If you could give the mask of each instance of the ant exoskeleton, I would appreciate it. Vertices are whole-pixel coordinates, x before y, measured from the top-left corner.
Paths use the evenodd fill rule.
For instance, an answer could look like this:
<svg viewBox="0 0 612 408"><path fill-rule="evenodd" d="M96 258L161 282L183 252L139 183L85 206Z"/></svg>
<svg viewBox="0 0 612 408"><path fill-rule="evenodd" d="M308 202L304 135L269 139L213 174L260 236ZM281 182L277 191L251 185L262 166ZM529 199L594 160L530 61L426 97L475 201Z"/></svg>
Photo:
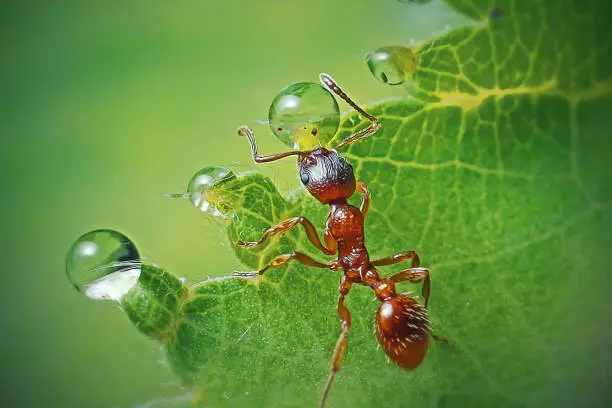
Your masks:
<svg viewBox="0 0 612 408"><path fill-rule="evenodd" d="M298 156L299 173L301 181L310 193L322 203L331 206L322 243L312 223L306 217L292 217L267 230L258 242L236 242L240 246L246 248L258 247L274 235L282 234L299 224L304 227L309 241L325 255L339 255L328 264L321 263L302 253L296 252L275 257L267 266L256 272L236 272L235 276L250 277L260 275L269 269L279 267L293 259L308 266L343 272L339 288L338 311L342 324L342 331L336 345L332 360L331 372L321 397L319 407L323 407L334 378L340 367L347 344L352 316L343 303L353 284L367 285L373 289L381 303L376 316L376 334L378 341L390 359L403 369L410 370L417 368L425 357L430 336L445 341L431 333L426 310L430 295L430 283L429 270L420 266L420 261L416 252L412 250L399 252L391 256L371 261L364 240L364 222L370 203L370 194L365 184L355 179L353 168L337 151L353 142L371 135L380 129L381 125L377 119L366 112L347 96L337 83L328 74L320 74L321 82L372 123L369 127L347 138L332 150L321 147L306 151L292 151L264 156L258 154L255 138L250 128L240 127L237 134L248 137L253 159L257 163L269 162L293 155ZM395 284L402 281L423 282L422 292L424 299L424 307L406 294L396 294ZM381 278L375 267L396 264L408 260L412 261L411 267L389 277ZM357 191L363 196L359 209L346 202Z"/></svg>

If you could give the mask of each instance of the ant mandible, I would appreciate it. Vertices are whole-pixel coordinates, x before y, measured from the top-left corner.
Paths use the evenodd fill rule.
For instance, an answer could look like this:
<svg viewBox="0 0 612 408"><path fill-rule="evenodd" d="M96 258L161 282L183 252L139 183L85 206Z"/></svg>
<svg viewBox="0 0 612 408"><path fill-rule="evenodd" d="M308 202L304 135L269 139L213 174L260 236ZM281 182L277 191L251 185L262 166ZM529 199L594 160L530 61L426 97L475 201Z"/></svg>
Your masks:
<svg viewBox="0 0 612 408"><path fill-rule="evenodd" d="M339 370L347 345L352 316L343 303L353 284L371 286L381 303L376 316L376 334L378 341L390 359L405 370L413 370L420 365L425 356L430 336L445 341L431 332L426 311L430 295L430 283L429 270L420 266L420 259L414 250L403 251L377 260L370 260L364 241L364 221L370 205L370 194L365 184L355 179L353 167L337 152L351 143L374 134L381 126L379 120L367 113L352 100L329 75L322 73L319 78L323 84L371 122L370 126L342 141L336 148L331 150L321 147L306 151L292 151L264 156L258 154L256 142L252 130L246 126L238 128L238 134L247 137L250 145L253 159L256 163L270 162L290 156L297 156L300 179L309 192L319 201L330 206L330 210L322 243L312 223L305 217L293 217L265 231L261 239L256 242L236 242L239 246L252 249L261 245L272 236L282 234L299 224L303 226L310 242L325 255L339 255L328 264L321 263L300 252L294 252L275 257L267 266L256 272L235 272L236 276L251 277L263 274L267 269L280 267L292 259L308 266L344 272L339 287L338 312L340 316L342 331L335 346L330 374L320 400L320 407L324 407L326 399L336 374ZM424 299L424 307L405 294L396 294L395 284L402 281L423 282L422 291ZM389 277L381 278L376 267L395 264L410 260L411 267ZM346 200L358 191L362 196L360 208L350 205Z"/></svg>

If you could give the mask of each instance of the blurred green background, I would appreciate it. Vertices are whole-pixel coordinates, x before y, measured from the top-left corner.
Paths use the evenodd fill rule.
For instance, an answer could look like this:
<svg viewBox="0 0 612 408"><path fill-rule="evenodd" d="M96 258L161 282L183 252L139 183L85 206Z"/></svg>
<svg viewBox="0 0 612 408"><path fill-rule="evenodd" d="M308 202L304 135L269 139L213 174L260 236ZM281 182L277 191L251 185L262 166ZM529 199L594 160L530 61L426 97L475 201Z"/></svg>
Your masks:
<svg viewBox="0 0 612 408"><path fill-rule="evenodd" d="M65 252L80 234L96 228L117 228L135 241L141 253L174 273L194 281L227 274L240 267L225 242L218 224L189 205L189 201L164 198L162 193L183 192L192 174L206 165L235 165L235 171L252 169L247 143L235 135L236 127L245 123L255 127L263 153L284 149L265 126L252 121L266 118L271 99L288 83L317 79L318 72L329 72L361 103L405 95L403 90L384 87L372 78L362 58L367 51L382 45L408 44L411 38L418 40L465 22L439 1L413 7L394 0L346 1L310 0L306 1L270 0L264 2L210 0L201 2L133 1L46 1L3 2L0 18L1 63L0 156L2 167L2 252L4 263L0 297L3 407L125 407L184 393L164 363L158 346L138 333L120 311L110 303L89 301L68 284L64 269ZM286 191L299 187L292 160L260 168Z"/></svg>

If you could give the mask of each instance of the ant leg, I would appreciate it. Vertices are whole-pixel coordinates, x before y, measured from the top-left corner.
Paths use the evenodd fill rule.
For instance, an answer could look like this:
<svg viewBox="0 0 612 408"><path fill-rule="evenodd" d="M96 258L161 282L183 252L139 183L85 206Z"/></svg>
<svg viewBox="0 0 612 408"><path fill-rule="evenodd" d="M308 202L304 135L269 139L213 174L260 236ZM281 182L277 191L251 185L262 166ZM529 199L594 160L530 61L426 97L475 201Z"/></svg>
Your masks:
<svg viewBox="0 0 612 408"><path fill-rule="evenodd" d="M380 129L381 125L379 120L366 112L353 101L341 88L332 77L324 73L320 73L320 81L352 107L360 114L372 122L370 126L363 130L351 136L340 143L334 150L339 150L345 146L357 140L370 136Z"/></svg>
<svg viewBox="0 0 612 408"><path fill-rule="evenodd" d="M324 232L324 241L326 246L331 253L333 254L337 253L338 243L333 236L333 235L329 227L330 226L327 226Z"/></svg>
<svg viewBox="0 0 612 408"><path fill-rule="evenodd" d="M250 272L234 272L233 275L240 277L252 277L256 276L261 275L269 269L279 267L291 260L295 260L307 266L313 267L324 268L329 268L329 265L321 263L300 252L292 252L294 253L280 255L271 260L270 263L263 268L258 271Z"/></svg>
<svg viewBox="0 0 612 408"><path fill-rule="evenodd" d="M367 187L367 185L363 182L358 180L356 183L356 191L360 193L362 196L362 201L360 207L360 211L365 219L367 215L369 209L370 203L370 193Z"/></svg>
<svg viewBox="0 0 612 408"><path fill-rule="evenodd" d="M416 268L420 266L420 260L418 254L413 250L409 250L407 251L402 251L388 257L382 258L371 262L372 265L377 266L383 266L396 264L405 261L412 259L412 267Z"/></svg>
<svg viewBox="0 0 612 408"><path fill-rule="evenodd" d="M436 335L432 333L431 332L431 337L435 339L437 341L441 342L445 344L450 344L450 342L447 338Z"/></svg>
<svg viewBox="0 0 612 408"><path fill-rule="evenodd" d="M322 243L312 223L306 217L294 217L280 223L264 232L263 236L259 241L253 242L249 242L237 241L237 245L248 249L257 247L261 245L273 235L283 234L292 228L299 224L303 225L306 231L307 236L311 243L318 249L327 255L332 255L336 253L335 248L326 248Z"/></svg>
<svg viewBox="0 0 612 408"><path fill-rule="evenodd" d="M256 163L262 163L274 161L293 155L299 155L305 152L293 151L281 153L265 156L258 155L257 150L257 145L255 140L253 131L247 126L243 126L237 129L238 135L242 136L246 136L250 145L253 159Z"/></svg>
<svg viewBox="0 0 612 408"><path fill-rule="evenodd" d="M424 268L417 267L413 267L402 271L385 279L395 283L403 281L409 281L413 283L418 283L423 282L422 293L424 298L425 308L427 308L430 296L431 286L430 278L428 269Z"/></svg>
<svg viewBox="0 0 612 408"><path fill-rule="evenodd" d="M429 271L427 268L413 267L400 272L387 278L389 280L395 283L403 281L409 281L415 283L423 282L422 294L425 300L425 308L427 308L430 296L431 286ZM449 344L449 339L437 335L430 332L431 337L440 342L447 344Z"/></svg>
<svg viewBox="0 0 612 408"><path fill-rule="evenodd" d="M351 315L348 309L344 305L344 299L346 295L350 291L351 283L347 281L345 277L343 277L340 286L340 295L338 301L338 312L340 316L342 324L342 332L339 337L336 344L332 360L332 364L330 376L329 376L320 401L319 408L324 408L325 402L333 382L342 362L347 345L349 332L351 325Z"/></svg>

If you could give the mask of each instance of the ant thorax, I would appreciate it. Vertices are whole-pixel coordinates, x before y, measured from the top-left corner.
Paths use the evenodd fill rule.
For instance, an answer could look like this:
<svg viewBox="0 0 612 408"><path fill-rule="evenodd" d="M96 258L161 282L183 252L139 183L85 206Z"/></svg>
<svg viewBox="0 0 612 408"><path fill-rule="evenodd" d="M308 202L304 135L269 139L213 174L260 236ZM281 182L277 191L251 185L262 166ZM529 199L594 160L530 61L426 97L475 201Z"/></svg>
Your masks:
<svg viewBox="0 0 612 408"><path fill-rule="evenodd" d="M370 286L382 303L376 316L376 335L379 343L391 360L405 370L412 370L420 365L426 354L430 336L444 342L448 340L434 335L429 327L426 310L430 294L429 270L420 266L420 260L415 250L405 250L383 258L371 260L365 245L364 224L370 205L370 192L363 181L356 181L352 166L338 152L352 143L370 136L381 128L381 122L357 105L327 73L319 76L322 84L329 89L313 83L297 83L285 88L275 99L270 107L269 122L273 133L285 144L292 146L294 150L268 155L259 155L252 130L247 127L238 128L238 134L247 137L255 163L267 163L291 156L297 156L300 179L309 192L321 203L330 205L323 242L320 238L313 223L304 216L294 216L266 230L260 240L251 242L237 241L237 245L243 248L257 248L272 236L279 236L299 225L303 228L310 243L325 255L337 255L337 259L327 263L322 263L301 252L295 251L277 256L261 269L250 272L236 272L235 276L248 277L258 276L272 268L278 268L291 261L307 266L344 272L340 284L337 310L343 325L333 354L331 371L321 396L319 407L323 408L347 346L351 315L344 301L354 283ZM395 84L407 79L413 68L400 69L404 60L414 61L413 50L393 47L378 50L370 58L372 72L384 82ZM344 139L331 150L319 146L330 146L338 131L340 122L338 105L329 90L341 98L371 123L367 128L360 130ZM423 306L407 295L395 293L395 283L406 281L416 283L422 282ZM411 260L411 267L381 280L375 267L397 264ZM363 197L359 207L349 205L346 200L357 192ZM392 62L387 57L395 57Z"/></svg>
<svg viewBox="0 0 612 408"><path fill-rule="evenodd" d="M326 204L334 201L347 199L355 192L356 182L352 166L341 156L334 150L330 150L323 148L317 148L309 152L302 154L298 160L299 174L301 181L311 194L320 201Z"/></svg>

